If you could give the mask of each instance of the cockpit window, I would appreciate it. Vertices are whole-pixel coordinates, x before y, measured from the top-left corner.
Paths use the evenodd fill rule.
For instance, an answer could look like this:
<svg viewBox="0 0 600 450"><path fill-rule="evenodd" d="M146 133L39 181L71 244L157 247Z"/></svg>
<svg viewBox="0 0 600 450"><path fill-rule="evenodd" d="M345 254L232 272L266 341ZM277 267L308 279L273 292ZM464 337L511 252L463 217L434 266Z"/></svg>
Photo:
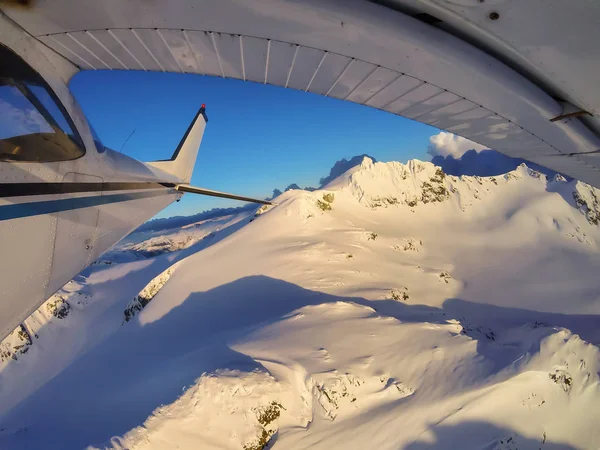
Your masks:
<svg viewBox="0 0 600 450"><path fill-rule="evenodd" d="M20 57L0 44L0 161L41 162L49 162L71 160L81 157L85 152L83 144L73 125L61 104L40 75L31 68Z"/></svg>
<svg viewBox="0 0 600 450"><path fill-rule="evenodd" d="M27 84L27 87L39 101L48 112L63 131L70 136L74 136L74 132L59 107L54 101L47 90L43 86Z"/></svg>

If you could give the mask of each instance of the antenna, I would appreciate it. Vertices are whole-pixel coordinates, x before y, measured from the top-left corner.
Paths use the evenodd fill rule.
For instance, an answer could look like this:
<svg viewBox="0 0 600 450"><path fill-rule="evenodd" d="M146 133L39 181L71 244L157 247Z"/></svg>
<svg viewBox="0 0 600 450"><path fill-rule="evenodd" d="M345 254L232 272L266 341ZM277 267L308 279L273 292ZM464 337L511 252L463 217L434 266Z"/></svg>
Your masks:
<svg viewBox="0 0 600 450"><path fill-rule="evenodd" d="M135 133L136 129L134 127L134 129L127 138L120 149L119 152L122 153L122 151L134 133Z"/></svg>

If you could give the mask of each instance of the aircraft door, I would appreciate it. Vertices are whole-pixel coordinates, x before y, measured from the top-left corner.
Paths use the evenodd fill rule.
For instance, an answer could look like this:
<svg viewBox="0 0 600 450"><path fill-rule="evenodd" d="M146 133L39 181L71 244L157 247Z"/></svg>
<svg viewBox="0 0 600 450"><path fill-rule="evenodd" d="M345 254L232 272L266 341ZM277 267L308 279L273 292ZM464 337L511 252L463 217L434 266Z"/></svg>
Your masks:
<svg viewBox="0 0 600 450"><path fill-rule="evenodd" d="M85 174L71 172L64 175L63 183L90 183L95 188L88 191L72 194L73 204L71 208L64 210L57 214L56 234L51 274L47 294L49 296L59 289L72 278L73 273L77 273L92 262L94 254L94 246L97 239L97 227L99 215L99 206L93 206L85 207L86 199L103 195L100 188L103 179L99 177Z"/></svg>
<svg viewBox="0 0 600 450"><path fill-rule="evenodd" d="M44 296L48 286L48 280L50 276L56 225L56 219L53 215L27 216L18 214L26 210L28 202L36 199L31 196L0 198L0 272L3 282L0 291L0 336L4 336L13 331L24 318L37 308L39 300ZM0 174L7 172L14 174L23 173L16 167L4 167L0 165Z"/></svg>

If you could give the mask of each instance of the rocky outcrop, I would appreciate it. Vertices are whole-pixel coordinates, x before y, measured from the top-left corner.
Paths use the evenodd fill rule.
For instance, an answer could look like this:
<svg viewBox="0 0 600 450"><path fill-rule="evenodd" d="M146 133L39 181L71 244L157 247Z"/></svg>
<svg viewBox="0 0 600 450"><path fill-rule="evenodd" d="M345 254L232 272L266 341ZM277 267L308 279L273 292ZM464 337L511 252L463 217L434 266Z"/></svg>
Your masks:
<svg viewBox="0 0 600 450"><path fill-rule="evenodd" d="M153 299L168 281L179 265L181 263L175 263L159 275L150 281L142 291L129 303L124 312L124 322L127 322L131 320Z"/></svg>

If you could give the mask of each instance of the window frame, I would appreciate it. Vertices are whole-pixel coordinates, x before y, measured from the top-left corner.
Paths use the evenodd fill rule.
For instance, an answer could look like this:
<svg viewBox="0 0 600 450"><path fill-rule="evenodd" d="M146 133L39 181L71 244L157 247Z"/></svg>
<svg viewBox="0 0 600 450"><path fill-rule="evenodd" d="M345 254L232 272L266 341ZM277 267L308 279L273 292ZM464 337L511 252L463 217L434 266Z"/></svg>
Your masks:
<svg viewBox="0 0 600 450"><path fill-rule="evenodd" d="M47 112L63 134L75 144L81 151L79 155L73 158L43 161L29 160L21 160L17 161L5 160L0 159L0 163L27 163L41 164L56 163L70 161L74 161L85 156L87 152L85 144L74 121L62 102L48 83L40 73L36 70L19 55L14 51L0 42L0 53L7 52L11 54L21 65L16 74L25 74L34 79L27 79L24 77L5 77L0 74L0 78L11 79L14 81L14 86L18 88L19 83L27 89L27 84L35 85L44 89L55 104L74 134L68 134L60 126L47 108L43 108ZM45 116L34 103L34 108L47 121ZM33 91L29 90L36 99L41 102Z"/></svg>

